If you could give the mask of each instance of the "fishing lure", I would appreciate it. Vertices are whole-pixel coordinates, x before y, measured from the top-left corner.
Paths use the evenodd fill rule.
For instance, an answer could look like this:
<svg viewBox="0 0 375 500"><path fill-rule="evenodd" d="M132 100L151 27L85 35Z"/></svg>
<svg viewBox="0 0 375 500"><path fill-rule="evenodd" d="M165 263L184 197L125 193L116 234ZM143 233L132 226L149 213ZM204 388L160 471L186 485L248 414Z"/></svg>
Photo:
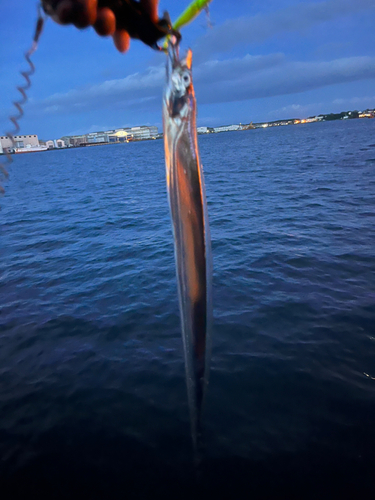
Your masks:
<svg viewBox="0 0 375 500"><path fill-rule="evenodd" d="M193 443L196 450L200 447L201 420L204 397L208 380L210 353L210 335L212 266L211 261L211 247L203 173L199 155L196 126L196 102L192 78L192 50L188 51L186 57L180 61L178 41L171 39L168 46L167 79L163 101L163 120L167 186L174 236L174 243L179 301L185 360L186 377Z"/></svg>
<svg viewBox="0 0 375 500"><path fill-rule="evenodd" d="M13 103L19 113L15 115L10 116L10 120L14 126L13 130L6 132L6 136L10 139L12 145L11 148L6 148L5 153L7 158L6 162L9 166L13 161L9 150L15 147L15 142L14 137L20 129L19 122L24 113L23 108L27 100L27 92L31 86L31 81L30 77L35 73L35 67L31 59L31 57L37 49L40 36L43 30L45 19L41 12L40 7L32 45L29 50L25 54L25 58L30 68L26 71L22 71L21 74L27 82L22 86L18 86L17 89L21 94L22 98L19 100ZM0 180L8 178L8 172L5 164L0 162ZM0 193L5 192L0 183Z"/></svg>
<svg viewBox="0 0 375 500"><path fill-rule="evenodd" d="M203 9L206 9L208 12L208 6L212 0L193 0L172 25L173 30L177 32L183 27L190 23L194 19L200 14ZM166 51L168 46L168 42L170 38L168 35L163 45L163 49Z"/></svg>

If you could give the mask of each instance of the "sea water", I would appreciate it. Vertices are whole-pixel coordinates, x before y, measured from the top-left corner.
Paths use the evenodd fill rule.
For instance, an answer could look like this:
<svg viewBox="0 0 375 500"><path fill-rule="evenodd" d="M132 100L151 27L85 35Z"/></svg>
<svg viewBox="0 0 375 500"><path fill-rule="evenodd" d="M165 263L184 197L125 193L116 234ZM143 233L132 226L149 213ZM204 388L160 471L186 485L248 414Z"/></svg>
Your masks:
<svg viewBox="0 0 375 500"><path fill-rule="evenodd" d="M36 491L40 498L150 498L161 496L175 498L372 498L375 488L375 120L350 120L199 136L199 143L205 175L213 250L213 295L214 311L212 363L205 413L205 452L197 484L194 474L171 228L166 191L162 140L26 154L15 157L5 195L0 202L0 486L7 498L29 497Z"/></svg>

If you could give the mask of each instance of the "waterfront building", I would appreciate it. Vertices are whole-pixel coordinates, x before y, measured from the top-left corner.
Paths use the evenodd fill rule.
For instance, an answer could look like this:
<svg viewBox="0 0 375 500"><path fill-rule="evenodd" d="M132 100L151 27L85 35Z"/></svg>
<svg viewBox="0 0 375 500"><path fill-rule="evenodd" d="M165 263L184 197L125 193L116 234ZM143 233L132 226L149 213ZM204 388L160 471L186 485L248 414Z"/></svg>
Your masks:
<svg viewBox="0 0 375 500"><path fill-rule="evenodd" d="M39 141L37 135L15 135L14 138L15 143L13 146L11 139L6 136L0 136L0 143L3 150L14 147L19 148L24 148L28 146L31 147L35 147L39 146Z"/></svg>
<svg viewBox="0 0 375 500"><path fill-rule="evenodd" d="M108 142L110 143L114 143L119 142L119 137L113 132L112 134L108 134Z"/></svg>
<svg viewBox="0 0 375 500"><path fill-rule="evenodd" d="M109 141L108 134L107 134L103 132L95 132L97 133L92 133L87 135L87 143L91 144L104 143L108 143Z"/></svg>
<svg viewBox="0 0 375 500"><path fill-rule="evenodd" d="M135 127L120 128L104 132L108 135L108 142L122 142L130 140L136 140L149 139L158 136L158 131L157 127L151 126L153 127L143 126L139 126Z"/></svg>
<svg viewBox="0 0 375 500"><path fill-rule="evenodd" d="M221 132L232 131L236 131L240 130L240 125L227 125L229 126L224 126L216 127L213 129L215 133Z"/></svg>
<svg viewBox="0 0 375 500"><path fill-rule="evenodd" d="M129 135L135 140L139 140L150 139L156 137L158 134L158 128L155 126L136 126L138 127L133 127L129 129Z"/></svg>
<svg viewBox="0 0 375 500"><path fill-rule="evenodd" d="M66 136L64 136L59 140L62 140L64 143L65 147L70 147L71 145L70 141L70 137Z"/></svg>
<svg viewBox="0 0 375 500"><path fill-rule="evenodd" d="M87 143L87 136L85 135L78 135L76 136L69 136L69 145L74 146L79 146L83 145ZM64 142L65 144L65 141Z"/></svg>
<svg viewBox="0 0 375 500"><path fill-rule="evenodd" d="M111 141L109 142L126 142L131 138L130 133L130 129L128 128L122 128L114 130L110 136Z"/></svg>
<svg viewBox="0 0 375 500"><path fill-rule="evenodd" d="M117 129L104 131L92 132L88 134L79 136L65 136L61 138L66 147L77 146L88 144L96 144L100 143L104 144L108 143L127 142L130 140L140 140L156 138L158 135L158 128L155 126L138 126L136 127L119 128Z"/></svg>
<svg viewBox="0 0 375 500"><path fill-rule="evenodd" d="M209 131L208 127L204 126L200 127L197 127L197 132L198 134L202 134L209 133Z"/></svg>
<svg viewBox="0 0 375 500"><path fill-rule="evenodd" d="M48 149L59 149L64 148L66 147L64 141L61 139L57 139L59 140L52 140L46 141L45 145L46 145Z"/></svg>

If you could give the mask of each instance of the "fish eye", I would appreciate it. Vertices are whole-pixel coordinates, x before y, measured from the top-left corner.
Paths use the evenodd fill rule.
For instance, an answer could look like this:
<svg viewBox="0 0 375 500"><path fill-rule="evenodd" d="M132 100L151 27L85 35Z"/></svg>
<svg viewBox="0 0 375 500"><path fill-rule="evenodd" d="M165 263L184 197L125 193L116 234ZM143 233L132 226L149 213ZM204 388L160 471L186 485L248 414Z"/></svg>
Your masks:
<svg viewBox="0 0 375 500"><path fill-rule="evenodd" d="M190 76L188 72L184 72L182 76L183 81L186 86L190 85L191 81Z"/></svg>

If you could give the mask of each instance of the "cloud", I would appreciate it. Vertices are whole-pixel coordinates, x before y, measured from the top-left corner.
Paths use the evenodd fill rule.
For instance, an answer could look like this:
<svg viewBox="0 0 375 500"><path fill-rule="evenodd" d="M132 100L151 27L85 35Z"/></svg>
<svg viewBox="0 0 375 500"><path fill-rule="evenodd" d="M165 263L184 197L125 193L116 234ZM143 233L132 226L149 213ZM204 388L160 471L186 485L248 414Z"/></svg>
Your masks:
<svg viewBox="0 0 375 500"><path fill-rule="evenodd" d="M288 105L278 109L273 110L268 113L268 117L271 119L279 119L280 117L287 118L300 118L305 117L311 114L314 114L316 109L320 109L323 103L312 103L304 105L298 104L294 104Z"/></svg>
<svg viewBox="0 0 375 500"><path fill-rule="evenodd" d="M339 98L332 101L321 102L317 102L306 104L293 104L281 107L281 108L270 111L268 114L269 119L301 118L305 118L309 116L321 114L321 113L326 114L332 112L339 112L346 111L357 108L363 110L361 109L373 108L375 104L375 95L373 96L356 97L345 99Z"/></svg>
<svg viewBox="0 0 375 500"><path fill-rule="evenodd" d="M113 124L111 125L107 123L103 124L103 123L99 124L94 124L87 127L84 127L73 129L67 132L66 135L70 136L71 135L77 135L86 134L94 132L101 131L112 130L116 128Z"/></svg>
<svg viewBox="0 0 375 500"><path fill-rule="evenodd" d="M375 57L366 56L334 59L330 61L312 61L308 62L288 61L283 54L273 54L265 56L246 56L242 58L210 61L196 66L194 74L195 88L199 104L225 103L298 93L331 85L375 78ZM128 110L137 108L137 113L144 110L151 111L160 110L164 67L154 67L142 73L137 73L122 79L109 81L86 88L72 90L64 94L54 94L40 103L33 103L35 113L38 108L49 114L67 114L97 111L101 109Z"/></svg>
<svg viewBox="0 0 375 500"><path fill-rule="evenodd" d="M208 56L215 52L224 52L239 44L259 43L278 34L295 31L303 31L323 22L331 21L339 17L368 9L375 9L374 0L327 0L319 2L304 2L270 13L230 20L212 30L200 39L194 54L194 81L199 104L225 103L292 94L337 84L375 78L375 57L360 57L334 58L330 61L314 61L306 62L289 60L281 53L257 56L247 54L243 57L223 59L218 57L214 60L207 60ZM165 77L164 65L160 64L120 79L107 80L102 83L55 94L43 100L28 103L28 116L35 118L52 118L59 115L88 116L96 121L95 113L102 110L122 112L126 110L140 115L144 112L160 112L162 90Z"/></svg>
<svg viewBox="0 0 375 500"><path fill-rule="evenodd" d="M269 14L262 14L232 19L213 29L197 41L196 48L200 60L204 60L211 54L228 52L238 45L263 42L268 39L285 32L303 32L316 25L358 12L369 9L375 9L374 0L328 0L321 2L296 4Z"/></svg>
<svg viewBox="0 0 375 500"><path fill-rule="evenodd" d="M236 75L228 81L227 77L224 85L218 78L210 84L199 85L199 79L196 84L197 97L200 103L229 102L299 93L326 86L359 80L375 78L375 57L360 57L342 58L326 62L288 62L258 71L246 71L245 67L241 75ZM231 75L230 68L226 65L227 72Z"/></svg>
<svg viewBox="0 0 375 500"><path fill-rule="evenodd" d="M141 104L152 100L156 98L156 89L158 89L160 95L165 76L165 72L164 67L152 67L143 73L134 73L122 79L108 80L100 84L89 86L79 89L72 89L65 93L56 93L43 100L44 112L53 113L51 112L69 113L74 112L76 107L80 111L84 109L96 109L107 108L112 105L119 107L137 107ZM34 106L38 105L35 101Z"/></svg>
<svg viewBox="0 0 375 500"><path fill-rule="evenodd" d="M248 54L241 58L236 58L224 60L212 60L198 65L194 70L194 81L200 84L205 83L211 84L217 81L223 83L228 80L239 78L245 73L249 74L255 72L278 66L285 62L285 55L281 53L277 53L263 56L255 56Z"/></svg>
<svg viewBox="0 0 375 500"><path fill-rule="evenodd" d="M359 105L362 106L368 106L373 107L375 104L375 95L371 96L368 96L354 97L346 99L335 99L332 103L336 105L355 106Z"/></svg>
<svg viewBox="0 0 375 500"><path fill-rule="evenodd" d="M327 58L327 56L336 56L341 55L346 52L347 53L353 45L353 40L345 42L333 42L325 43L321 45L315 49L314 54L320 58Z"/></svg>
<svg viewBox="0 0 375 500"><path fill-rule="evenodd" d="M56 93L43 100L42 103L30 103L30 108L41 108L46 115L56 113L60 114L77 112L88 110L108 109L112 106L116 106L116 109L136 107L138 111L143 108L160 106L162 90L165 79L165 70L164 65L147 69L144 73L134 73L122 79L109 80L97 85L90 86L79 89L72 89L65 93ZM216 86L219 81L222 85L228 80L241 78L244 73L248 74L274 67L282 64L286 57L282 54L271 54L264 56L255 56L247 55L242 58L237 58L221 61L214 60L201 64L195 68L195 81L200 85L212 83Z"/></svg>

